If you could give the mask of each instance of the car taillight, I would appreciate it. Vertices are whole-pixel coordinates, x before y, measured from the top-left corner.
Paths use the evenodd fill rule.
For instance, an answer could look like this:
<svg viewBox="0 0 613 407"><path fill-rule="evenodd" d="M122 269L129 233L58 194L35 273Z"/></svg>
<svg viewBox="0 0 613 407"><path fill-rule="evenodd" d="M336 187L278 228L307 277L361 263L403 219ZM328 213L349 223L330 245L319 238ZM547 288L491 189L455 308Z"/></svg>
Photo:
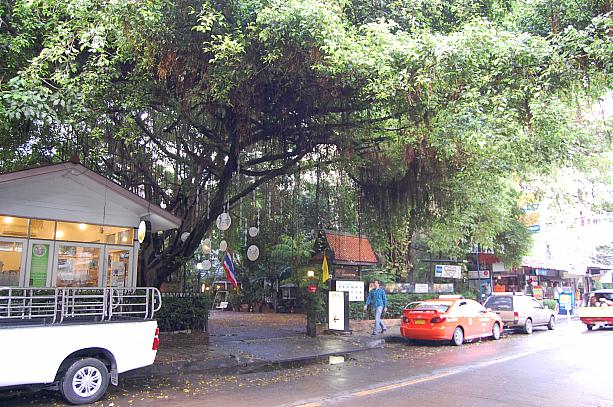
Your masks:
<svg viewBox="0 0 613 407"><path fill-rule="evenodd" d="M440 317L436 316L438 317L433 317L430 322L434 324L435 323L442 323L446 321L446 317Z"/></svg>
<svg viewBox="0 0 613 407"><path fill-rule="evenodd" d="M153 341L152 350L158 350L159 344L160 343L159 336L159 327L157 327L155 331L155 335Z"/></svg>
<svg viewBox="0 0 613 407"><path fill-rule="evenodd" d="M403 323L407 323L407 325L410 321L408 317L404 316L402 316L402 321Z"/></svg>
<svg viewBox="0 0 613 407"><path fill-rule="evenodd" d="M517 311L514 312L514 318L516 322L519 318L519 315Z"/></svg>

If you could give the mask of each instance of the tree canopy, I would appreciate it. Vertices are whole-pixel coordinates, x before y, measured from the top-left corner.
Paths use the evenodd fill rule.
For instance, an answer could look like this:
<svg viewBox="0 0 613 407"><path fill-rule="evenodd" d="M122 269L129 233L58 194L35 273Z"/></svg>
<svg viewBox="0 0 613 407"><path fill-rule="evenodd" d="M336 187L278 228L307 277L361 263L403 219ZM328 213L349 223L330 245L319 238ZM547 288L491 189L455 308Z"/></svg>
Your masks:
<svg viewBox="0 0 613 407"><path fill-rule="evenodd" d="M611 1L570 2L513 0L465 1L401 1L373 3L333 0L124 1L116 0L22 0L0 3L0 172L79 155L85 164L179 216L183 221L181 228L155 237L141 255L142 284L158 285L192 255L223 209L232 208L275 178L340 161L372 210L394 216L404 226L408 260L411 243L418 229L429 227L432 247L446 246L451 255L459 243L471 239L484 243L514 230L511 176L546 171L562 163L568 164L604 147L579 121L576 109L611 87ZM191 232L185 242L179 238L184 231ZM455 233L436 233L438 227Z"/></svg>

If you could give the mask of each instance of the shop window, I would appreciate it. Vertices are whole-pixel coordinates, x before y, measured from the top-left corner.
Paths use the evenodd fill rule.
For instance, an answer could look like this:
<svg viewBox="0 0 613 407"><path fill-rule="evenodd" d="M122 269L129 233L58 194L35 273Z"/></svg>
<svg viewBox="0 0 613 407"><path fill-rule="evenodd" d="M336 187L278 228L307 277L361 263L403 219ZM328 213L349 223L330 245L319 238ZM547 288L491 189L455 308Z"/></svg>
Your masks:
<svg viewBox="0 0 613 407"><path fill-rule="evenodd" d="M89 287L94 287L98 286L98 278L100 270L100 248L94 247L87 247L75 245L66 245L60 244L58 247L57 272L56 285L59 287L82 286Z"/></svg>
<svg viewBox="0 0 613 407"><path fill-rule="evenodd" d="M0 286L18 286L20 281L21 268L22 264L23 243L14 241L0 241Z"/></svg>
<svg viewBox="0 0 613 407"><path fill-rule="evenodd" d="M26 238L28 234L28 223L29 219L9 216L0 216L0 236L19 237Z"/></svg>
<svg viewBox="0 0 613 407"><path fill-rule="evenodd" d="M108 244L133 246L133 235L134 229L132 228L119 227L109 226L104 226L103 228L104 242Z"/></svg>
<svg viewBox="0 0 613 407"><path fill-rule="evenodd" d="M44 239L53 240L55 231L55 221L44 220L40 219L30 219L30 238L37 239Z"/></svg>
<svg viewBox="0 0 613 407"><path fill-rule="evenodd" d="M55 235L55 239L61 241L67 241L91 243L100 243L102 238L102 226L83 223L61 222L57 222L57 226Z"/></svg>

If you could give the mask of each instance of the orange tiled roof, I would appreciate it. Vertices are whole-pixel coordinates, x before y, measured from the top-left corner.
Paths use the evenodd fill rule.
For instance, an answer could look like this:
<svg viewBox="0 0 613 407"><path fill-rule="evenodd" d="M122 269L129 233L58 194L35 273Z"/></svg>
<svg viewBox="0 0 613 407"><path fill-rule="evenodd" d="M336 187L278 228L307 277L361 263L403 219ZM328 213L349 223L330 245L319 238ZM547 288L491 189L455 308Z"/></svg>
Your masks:
<svg viewBox="0 0 613 407"><path fill-rule="evenodd" d="M378 264L378 259L373 250L368 239L365 237L359 237L352 235L325 231L325 235L330 248L334 253L334 262L341 262Z"/></svg>

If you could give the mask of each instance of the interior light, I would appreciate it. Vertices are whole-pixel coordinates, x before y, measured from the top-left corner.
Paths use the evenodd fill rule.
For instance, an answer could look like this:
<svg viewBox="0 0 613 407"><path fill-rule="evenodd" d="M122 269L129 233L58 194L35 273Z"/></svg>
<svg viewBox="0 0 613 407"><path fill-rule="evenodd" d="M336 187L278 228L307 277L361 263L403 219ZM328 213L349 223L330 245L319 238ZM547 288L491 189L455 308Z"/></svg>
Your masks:
<svg viewBox="0 0 613 407"><path fill-rule="evenodd" d="M64 234L64 232L60 230L59 229L56 233L56 238L63 238Z"/></svg>
<svg viewBox="0 0 613 407"><path fill-rule="evenodd" d="M127 240L127 237L124 236L121 238L122 242L127 242L128 238Z"/></svg>
<svg viewBox="0 0 613 407"><path fill-rule="evenodd" d="M81 230L85 230L87 227L87 225L83 223L80 223L79 225L79 229Z"/></svg>
<svg viewBox="0 0 613 407"><path fill-rule="evenodd" d="M9 224L13 222L13 217L6 216L5 218L4 216L4 223L5 223Z"/></svg>

